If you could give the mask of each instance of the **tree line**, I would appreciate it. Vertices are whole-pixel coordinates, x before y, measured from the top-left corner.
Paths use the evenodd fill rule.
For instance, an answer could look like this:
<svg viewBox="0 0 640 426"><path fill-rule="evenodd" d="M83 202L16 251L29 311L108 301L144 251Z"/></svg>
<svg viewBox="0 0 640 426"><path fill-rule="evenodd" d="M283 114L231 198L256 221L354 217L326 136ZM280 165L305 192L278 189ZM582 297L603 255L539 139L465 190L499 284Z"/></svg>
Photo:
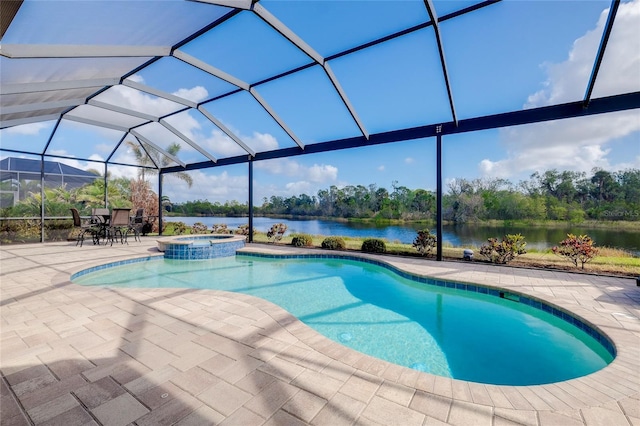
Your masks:
<svg viewBox="0 0 640 426"><path fill-rule="evenodd" d="M515 184L505 179L455 179L449 183L447 193L443 195L443 219L455 223L461 223L491 220L554 220L578 222L585 220L640 220L640 170L634 169L612 172L594 168L591 173L553 170L531 174L529 179ZM372 184L367 186L351 185L340 188L335 185L318 191L316 195L302 194L290 197L274 196L264 198L261 206L255 206L256 215L283 215L325 217L416 220L435 220L436 210L436 192L420 189L410 189L393 181L391 190ZM233 216L246 214L248 205L233 201L222 204L199 200L173 204L171 209L175 214L188 216L209 215L222 215Z"/></svg>

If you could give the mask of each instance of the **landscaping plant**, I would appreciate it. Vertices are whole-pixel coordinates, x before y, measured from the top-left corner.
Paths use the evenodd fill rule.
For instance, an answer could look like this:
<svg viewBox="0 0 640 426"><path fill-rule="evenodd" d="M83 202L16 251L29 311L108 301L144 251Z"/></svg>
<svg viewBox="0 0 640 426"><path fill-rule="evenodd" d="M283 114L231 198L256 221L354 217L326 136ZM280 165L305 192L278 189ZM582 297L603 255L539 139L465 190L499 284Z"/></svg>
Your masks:
<svg viewBox="0 0 640 426"><path fill-rule="evenodd" d="M267 237L270 242L274 243L281 240L283 236L287 229L287 225L282 223L277 223L279 224L274 224L267 233Z"/></svg>
<svg viewBox="0 0 640 426"><path fill-rule="evenodd" d="M300 247L311 246L313 245L313 239L311 235L305 234L297 234L292 237L291 244L292 245L296 247Z"/></svg>
<svg viewBox="0 0 640 426"><path fill-rule="evenodd" d="M386 250L386 245L384 241L380 239L374 239L365 239L362 244L361 249L363 252L374 253L384 253Z"/></svg>
<svg viewBox="0 0 640 426"><path fill-rule="evenodd" d="M342 250L346 249L346 244L343 238L339 237L327 237L322 241L321 246L323 249L336 250Z"/></svg>
<svg viewBox="0 0 640 426"><path fill-rule="evenodd" d="M191 234L201 234L206 232L208 228L207 229L207 225L206 225L201 222L197 222L193 224L191 228Z"/></svg>
<svg viewBox="0 0 640 426"><path fill-rule="evenodd" d="M580 261L581 265L581 268L584 269L584 265L591 260L598 254L598 250L595 246L595 242L587 235L581 235L577 236L573 234L567 234L567 238L561 241L558 246L552 247L552 252L557 255L567 257L577 268Z"/></svg>
<svg viewBox="0 0 640 426"><path fill-rule="evenodd" d="M419 230L417 236L412 245L421 255L425 256L430 254L432 250L436 246L437 242L437 236L433 234L428 230Z"/></svg>
<svg viewBox="0 0 640 426"><path fill-rule="evenodd" d="M519 234L508 234L500 241L496 238L489 238L487 242L482 245L480 249L480 254L492 262L498 264L505 264L509 262L519 255L526 254L524 236L518 233Z"/></svg>
<svg viewBox="0 0 640 426"><path fill-rule="evenodd" d="M212 226L212 233L217 234L228 234L229 232L227 224L215 224L213 225ZM248 224L247 227L248 229Z"/></svg>

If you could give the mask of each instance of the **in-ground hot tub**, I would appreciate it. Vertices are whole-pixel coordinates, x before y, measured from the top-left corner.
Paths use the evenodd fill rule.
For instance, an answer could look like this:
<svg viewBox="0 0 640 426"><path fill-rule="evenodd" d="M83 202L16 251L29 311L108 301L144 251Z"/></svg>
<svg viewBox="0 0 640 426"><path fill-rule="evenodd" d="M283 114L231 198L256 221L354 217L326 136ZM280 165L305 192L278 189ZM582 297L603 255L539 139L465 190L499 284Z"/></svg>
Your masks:
<svg viewBox="0 0 640 426"><path fill-rule="evenodd" d="M157 240L159 250L164 252L164 257L168 259L193 260L198 260L229 256L235 255L236 251L245 246L245 236L222 234L197 234L195 235L166 237Z"/></svg>

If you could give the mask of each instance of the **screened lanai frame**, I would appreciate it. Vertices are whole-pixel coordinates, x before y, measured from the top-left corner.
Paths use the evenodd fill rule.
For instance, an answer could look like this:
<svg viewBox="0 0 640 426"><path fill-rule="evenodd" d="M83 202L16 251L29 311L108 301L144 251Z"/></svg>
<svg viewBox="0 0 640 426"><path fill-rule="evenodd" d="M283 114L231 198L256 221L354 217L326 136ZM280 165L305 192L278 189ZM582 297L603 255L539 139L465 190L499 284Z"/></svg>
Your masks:
<svg viewBox="0 0 640 426"><path fill-rule="evenodd" d="M462 87L449 58L457 56L446 47L455 23L496 7L502 1L462 2L425 1L399 3L411 13L374 17L372 10L384 10L383 2L362 2L352 16L345 10L344 28L348 28L358 14L371 13L370 18L383 29L381 34L367 28L353 37L350 45L336 39L333 45L312 37L277 1L228 0L171 1L167 2L91 2L94 6L104 3L91 27L54 33L45 31L41 37L25 28L27 17L56 29L52 14L59 13L63 26L97 11L75 3L77 10L62 10L63 2L3 2L3 37L0 51L1 83L0 129L46 122L51 124L50 136L39 151L0 144L0 151L46 157L96 161L80 151L59 154L57 133L69 123L121 133L103 160L106 177L109 165L136 166L118 159L127 138L135 140L145 150L155 151L165 158L167 165L155 164L160 174L158 194L162 200L162 177L171 173L246 163L248 167L249 227L253 230L253 164L258 161L426 138L436 139L437 258L442 260L442 138L448 135L614 112L640 108L640 92L615 93L594 99L593 95L621 1L612 0L582 97L571 102L526 109L510 108L491 115L475 115L458 106L456 93ZM421 78L430 84L424 106L426 113L378 128L368 109L383 109L382 101L370 108L350 90L344 67L366 66L368 54L412 37L424 37L430 70L438 72L437 78ZM333 109L321 115L345 122L343 130L321 135L319 140L305 133L305 124L294 123L272 88L302 77L309 79L304 87L310 90L322 85ZM269 130L280 134L278 149L261 149L246 138L236 121L233 128L221 105L232 100L247 102L271 122ZM195 73L209 95L203 100L192 94L177 94L153 79L155 67L170 63L183 73ZM221 132L225 149L218 153L179 128L180 115L191 114ZM248 51L241 60L221 50L213 61L196 41L205 38ZM155 109L122 105L118 100L141 95L155 104ZM167 148L172 140L186 146L193 157L186 158L170 154ZM253 25L255 37L244 45L235 27ZM20 5L13 21L5 21L7 4ZM263 54L271 49L286 60L272 63ZM86 76L88 70L103 66L112 72ZM125 24L114 19L128 13L136 16ZM155 5L172 9L164 15L148 7ZM417 59L404 66L426 66ZM421 52L411 52L407 61L420 57ZM306 16L305 26L314 23L314 17ZM47 3L45 13L36 9ZM399 73L409 80L410 72ZM138 26L128 32L127 24Z"/></svg>

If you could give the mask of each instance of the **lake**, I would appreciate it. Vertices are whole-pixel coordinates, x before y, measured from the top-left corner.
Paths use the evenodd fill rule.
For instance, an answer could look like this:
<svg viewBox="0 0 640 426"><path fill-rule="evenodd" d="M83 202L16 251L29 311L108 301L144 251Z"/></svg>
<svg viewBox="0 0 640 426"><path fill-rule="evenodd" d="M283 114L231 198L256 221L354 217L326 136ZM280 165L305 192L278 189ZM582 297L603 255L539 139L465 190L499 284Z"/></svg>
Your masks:
<svg viewBox="0 0 640 426"><path fill-rule="evenodd" d="M597 246L615 247L633 252L640 256L640 233L627 230L607 229L587 229L576 226L569 226L565 228L521 227L494 227L475 225L443 225L443 243L458 247L474 246L478 247L492 237L500 238L507 234L522 233L529 248L544 249L557 245L569 233L578 234L587 234L593 238ZM304 233L314 235L383 238L389 241L410 244L414 241L418 230L424 229L426 225L418 224L390 225L378 225L374 223L344 222L325 220L297 220L266 217L254 217L254 228L261 232L267 232L273 224L282 223L287 225L288 230L286 235L293 233ZM215 224L226 224L231 230L249 222L247 217L165 217L164 222L182 222L190 226L198 221L210 227ZM435 228L431 228L431 232L435 233Z"/></svg>

